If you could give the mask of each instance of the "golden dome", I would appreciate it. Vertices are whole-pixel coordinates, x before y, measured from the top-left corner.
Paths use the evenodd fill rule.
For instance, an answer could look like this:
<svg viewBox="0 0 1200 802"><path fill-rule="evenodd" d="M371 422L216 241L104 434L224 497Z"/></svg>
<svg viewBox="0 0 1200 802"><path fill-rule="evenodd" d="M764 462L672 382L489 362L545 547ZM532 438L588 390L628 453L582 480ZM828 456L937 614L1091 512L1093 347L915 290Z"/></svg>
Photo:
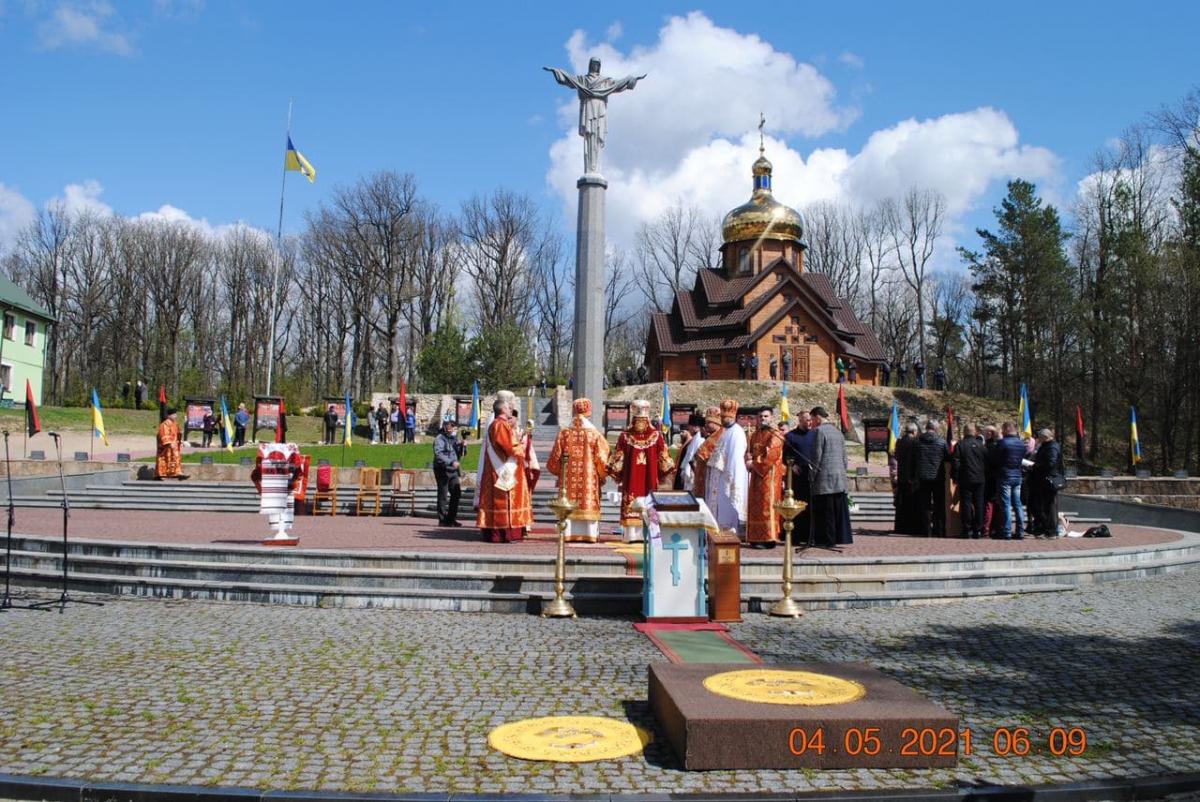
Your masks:
<svg viewBox="0 0 1200 802"><path fill-rule="evenodd" d="M748 240L770 239L775 240L803 242L803 218L797 211L775 200L771 191L772 164L761 154L752 167L754 191L751 199L746 203L730 211L723 220L723 238L725 243Z"/></svg>

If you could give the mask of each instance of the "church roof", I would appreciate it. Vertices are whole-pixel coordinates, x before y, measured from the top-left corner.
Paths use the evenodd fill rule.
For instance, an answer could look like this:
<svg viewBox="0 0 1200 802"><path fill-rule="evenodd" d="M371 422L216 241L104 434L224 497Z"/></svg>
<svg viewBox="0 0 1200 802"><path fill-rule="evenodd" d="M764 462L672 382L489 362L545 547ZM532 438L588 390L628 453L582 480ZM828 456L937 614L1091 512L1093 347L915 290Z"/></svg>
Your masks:
<svg viewBox="0 0 1200 802"><path fill-rule="evenodd" d="M727 278L718 270L700 270L692 291L678 291L671 312L652 315L652 326L660 354L693 353L702 351L746 348L760 337L784 315L797 308L807 311L837 341L839 352L869 362L884 362L885 354L876 337L857 318L852 311L837 295L828 277L822 274L796 273L789 263L781 259L756 275ZM748 331L749 324L754 315L787 287L798 287L800 292L756 331ZM771 276L780 274L784 277L774 288L762 293L747 304L739 303L750 289Z"/></svg>

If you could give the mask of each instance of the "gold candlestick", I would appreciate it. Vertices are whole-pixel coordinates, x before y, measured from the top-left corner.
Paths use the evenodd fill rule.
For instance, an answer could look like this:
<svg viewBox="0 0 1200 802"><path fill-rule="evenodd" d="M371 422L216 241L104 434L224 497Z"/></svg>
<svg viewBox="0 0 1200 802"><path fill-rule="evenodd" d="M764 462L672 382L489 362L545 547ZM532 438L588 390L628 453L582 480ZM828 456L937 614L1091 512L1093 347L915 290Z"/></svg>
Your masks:
<svg viewBox="0 0 1200 802"><path fill-rule="evenodd" d="M792 464L788 463L786 490L784 498L773 506L782 519L785 536L785 546L782 579L782 598L770 607L769 614L774 616L798 618L803 615L801 607L792 597L792 532L795 518L806 509L807 503L794 499L790 478Z"/></svg>
<svg viewBox="0 0 1200 802"><path fill-rule="evenodd" d="M560 492L558 496L546 504L557 518L558 544L555 571L555 599L543 603L541 617L576 617L576 613L572 605L565 598L565 539L569 516L576 506L566 497L565 477L568 459L564 453L563 459L562 474L559 478Z"/></svg>

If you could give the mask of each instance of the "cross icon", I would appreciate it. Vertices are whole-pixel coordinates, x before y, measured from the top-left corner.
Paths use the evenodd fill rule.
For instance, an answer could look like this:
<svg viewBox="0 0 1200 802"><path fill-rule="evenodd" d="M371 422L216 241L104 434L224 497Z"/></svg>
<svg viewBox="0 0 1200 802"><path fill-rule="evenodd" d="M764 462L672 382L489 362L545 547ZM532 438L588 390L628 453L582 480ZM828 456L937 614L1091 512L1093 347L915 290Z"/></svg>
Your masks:
<svg viewBox="0 0 1200 802"><path fill-rule="evenodd" d="M687 542L682 541L682 537L679 533L671 534L671 543L662 545L664 550L668 550L672 552L672 562L671 567L672 583L673 587L677 587L681 584L680 561L680 553L688 548Z"/></svg>

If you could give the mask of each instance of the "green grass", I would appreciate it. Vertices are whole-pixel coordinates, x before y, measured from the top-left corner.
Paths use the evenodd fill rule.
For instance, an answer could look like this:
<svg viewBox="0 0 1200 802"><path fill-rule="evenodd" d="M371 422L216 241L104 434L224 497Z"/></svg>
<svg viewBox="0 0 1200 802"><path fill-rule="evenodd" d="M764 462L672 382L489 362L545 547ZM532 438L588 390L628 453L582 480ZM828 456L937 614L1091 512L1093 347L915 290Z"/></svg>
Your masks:
<svg viewBox="0 0 1200 802"><path fill-rule="evenodd" d="M353 467L356 460L364 460L368 467L391 468L393 460L401 462L404 468L420 469L429 467L433 459L432 443L389 445L371 445L357 443L344 449L340 446L308 446L301 444L301 453L310 456L314 465L321 459L328 459L331 465ZM230 452L220 448L202 449L187 453L183 458L184 463L199 463L202 456L211 456L215 464L238 464L243 456L254 458L257 454L257 447L245 447ZM479 447L472 444L461 468L466 472L476 471L478 463Z"/></svg>
<svg viewBox="0 0 1200 802"><path fill-rule="evenodd" d="M158 408L138 410L120 408L102 409L106 433L110 435L138 435L155 436L159 425ZM45 406L38 409L42 431L89 431L92 426L92 413L89 407L57 407ZM287 419L289 437L299 442L315 442L321 438L322 423L321 419L309 416L289 415ZM0 409L0 426L19 431L24 427L25 409ZM193 432L189 437L194 441L198 441L201 434ZM182 425L182 411L178 419Z"/></svg>

